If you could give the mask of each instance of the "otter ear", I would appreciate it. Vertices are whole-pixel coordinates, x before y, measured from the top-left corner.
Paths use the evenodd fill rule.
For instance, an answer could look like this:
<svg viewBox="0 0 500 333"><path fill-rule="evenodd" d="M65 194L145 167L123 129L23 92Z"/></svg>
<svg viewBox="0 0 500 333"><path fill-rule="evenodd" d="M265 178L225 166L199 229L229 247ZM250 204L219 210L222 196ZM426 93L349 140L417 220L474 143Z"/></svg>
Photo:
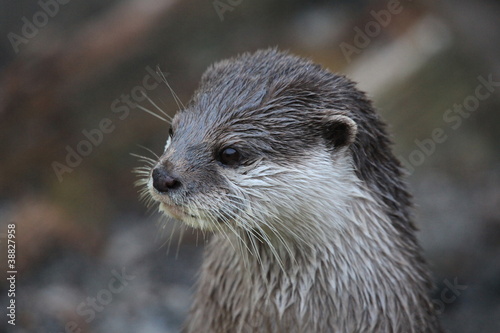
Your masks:
<svg viewBox="0 0 500 333"><path fill-rule="evenodd" d="M334 147L341 147L348 146L353 143L356 137L357 131L357 126L355 122L350 118L346 116L340 115L330 115L324 118L324 122L323 135L328 145L332 145Z"/></svg>

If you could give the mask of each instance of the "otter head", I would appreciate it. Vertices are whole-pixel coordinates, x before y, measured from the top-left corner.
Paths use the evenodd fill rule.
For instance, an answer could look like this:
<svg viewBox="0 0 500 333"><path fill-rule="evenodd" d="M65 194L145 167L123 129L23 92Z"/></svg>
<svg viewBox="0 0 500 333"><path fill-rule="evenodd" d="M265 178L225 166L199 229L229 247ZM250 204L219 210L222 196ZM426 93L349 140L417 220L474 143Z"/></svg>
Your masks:
<svg viewBox="0 0 500 333"><path fill-rule="evenodd" d="M296 233L307 229L308 225L287 226L288 220L297 223L311 219L316 212L325 210L313 207L331 201L345 190L345 183L355 178L351 147L356 140L358 128L353 113L354 99L349 81L305 60L272 50L268 50L218 63L209 68L202 78L200 87L189 104L174 117L165 150L151 171L148 186L152 197L160 203L160 209L169 215L194 227L209 230L223 230L285 234L291 229Z"/></svg>

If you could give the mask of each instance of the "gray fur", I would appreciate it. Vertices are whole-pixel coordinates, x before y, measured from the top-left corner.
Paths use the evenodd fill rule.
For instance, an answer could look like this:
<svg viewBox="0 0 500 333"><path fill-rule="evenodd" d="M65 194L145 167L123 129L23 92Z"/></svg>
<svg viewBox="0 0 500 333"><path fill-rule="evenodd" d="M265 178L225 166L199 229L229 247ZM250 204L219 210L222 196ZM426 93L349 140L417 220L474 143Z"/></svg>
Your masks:
<svg viewBox="0 0 500 333"><path fill-rule="evenodd" d="M410 216L410 197L402 180L400 164L391 153L389 140L382 122L365 96L347 78L336 75L306 60L273 50L265 50L214 64L203 76L199 89L185 109L177 114L172 123L173 134L159 162L183 185L174 191L160 193L149 185L152 197L161 203L160 208L170 215L175 205L175 216L193 227L217 231L207 248L193 307L186 323L186 332L439 332L440 328L429 295L432 285L415 236L415 229ZM226 146L236 147L243 157L240 165L231 168L217 161L218 152Z"/></svg>

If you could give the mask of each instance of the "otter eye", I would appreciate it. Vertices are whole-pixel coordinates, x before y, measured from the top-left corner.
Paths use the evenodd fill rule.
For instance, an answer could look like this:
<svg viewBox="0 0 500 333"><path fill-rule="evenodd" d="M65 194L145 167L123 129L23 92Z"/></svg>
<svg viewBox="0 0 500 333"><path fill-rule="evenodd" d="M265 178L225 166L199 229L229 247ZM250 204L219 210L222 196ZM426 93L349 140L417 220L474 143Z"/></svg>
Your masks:
<svg viewBox="0 0 500 333"><path fill-rule="evenodd" d="M219 154L219 160L222 164L230 166L234 166L238 164L240 162L241 156L239 152L236 149L229 147L221 150Z"/></svg>
<svg viewBox="0 0 500 333"><path fill-rule="evenodd" d="M173 130L171 126L169 129L168 135L170 136L168 137L171 137L173 136Z"/></svg>

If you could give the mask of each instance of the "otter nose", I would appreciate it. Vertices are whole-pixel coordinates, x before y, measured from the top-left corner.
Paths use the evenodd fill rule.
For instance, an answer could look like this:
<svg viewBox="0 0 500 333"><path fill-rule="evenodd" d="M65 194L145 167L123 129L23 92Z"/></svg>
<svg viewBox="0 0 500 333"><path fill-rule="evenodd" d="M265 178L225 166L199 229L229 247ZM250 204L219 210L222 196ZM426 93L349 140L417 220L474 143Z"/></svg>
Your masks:
<svg viewBox="0 0 500 333"><path fill-rule="evenodd" d="M154 169L152 173L153 183L153 187L160 192L167 192L174 189L179 187L181 185L180 181L172 176L163 166L159 166Z"/></svg>

